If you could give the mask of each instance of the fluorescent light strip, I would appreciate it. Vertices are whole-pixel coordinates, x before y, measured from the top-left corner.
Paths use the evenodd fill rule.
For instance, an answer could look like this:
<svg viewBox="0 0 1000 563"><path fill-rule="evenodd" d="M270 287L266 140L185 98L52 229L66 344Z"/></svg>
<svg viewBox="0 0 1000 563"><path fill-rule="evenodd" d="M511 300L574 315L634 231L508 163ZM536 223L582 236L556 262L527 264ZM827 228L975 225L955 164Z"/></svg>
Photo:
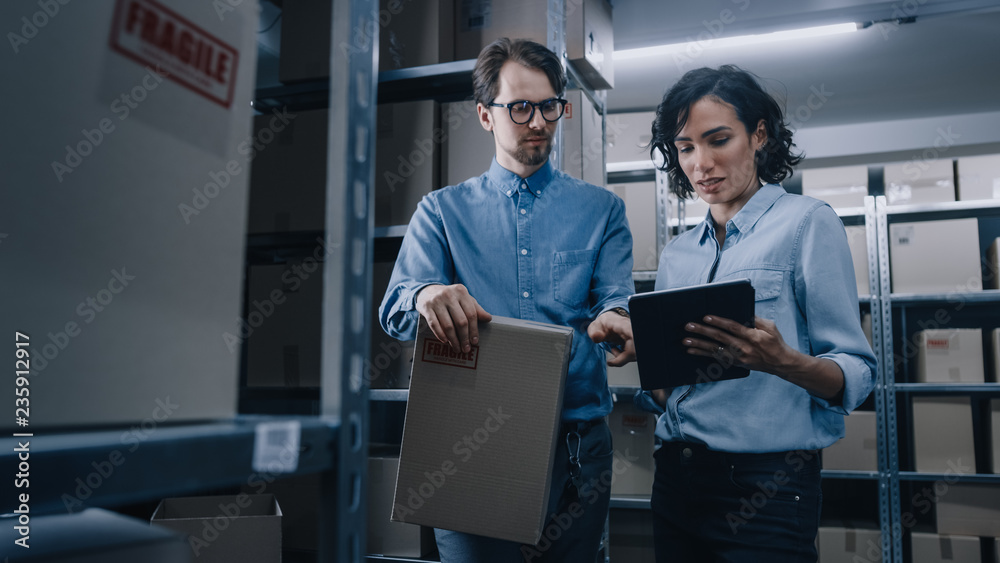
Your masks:
<svg viewBox="0 0 1000 563"><path fill-rule="evenodd" d="M764 43L812 38L845 33L857 31L858 27L854 22L790 30L756 35L751 35L721 38L710 38L682 43L663 45L652 47L614 51L614 60L622 60L667 55L679 52L683 52L690 48L701 50L752 45Z"/></svg>

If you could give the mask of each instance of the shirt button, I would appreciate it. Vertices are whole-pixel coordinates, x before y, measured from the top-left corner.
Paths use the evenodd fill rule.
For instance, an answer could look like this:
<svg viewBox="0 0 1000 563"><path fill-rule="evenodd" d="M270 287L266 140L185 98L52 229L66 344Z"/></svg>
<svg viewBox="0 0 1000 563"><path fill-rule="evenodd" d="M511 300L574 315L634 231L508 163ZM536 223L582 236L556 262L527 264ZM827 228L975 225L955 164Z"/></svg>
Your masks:
<svg viewBox="0 0 1000 563"><path fill-rule="evenodd" d="M542 194L542 190L541 192L540 190L536 192L537 195L541 195Z"/></svg>
<svg viewBox="0 0 1000 563"><path fill-rule="evenodd" d="M693 451L689 448L683 448L682 453L682 455L686 458L691 458L693 455Z"/></svg>
<svg viewBox="0 0 1000 563"><path fill-rule="evenodd" d="M512 190L508 190L506 193L506 195L510 196L512 194Z"/></svg>
<svg viewBox="0 0 1000 563"><path fill-rule="evenodd" d="M521 252L522 255L526 255L528 253L527 249L522 249Z"/></svg>
<svg viewBox="0 0 1000 563"><path fill-rule="evenodd" d="M527 292L523 292L523 294L522 294L524 298L528 298L529 297L529 293Z"/></svg>
<svg viewBox="0 0 1000 563"><path fill-rule="evenodd" d="M521 209L520 212L522 215L526 214L526 210L525 209Z"/></svg>

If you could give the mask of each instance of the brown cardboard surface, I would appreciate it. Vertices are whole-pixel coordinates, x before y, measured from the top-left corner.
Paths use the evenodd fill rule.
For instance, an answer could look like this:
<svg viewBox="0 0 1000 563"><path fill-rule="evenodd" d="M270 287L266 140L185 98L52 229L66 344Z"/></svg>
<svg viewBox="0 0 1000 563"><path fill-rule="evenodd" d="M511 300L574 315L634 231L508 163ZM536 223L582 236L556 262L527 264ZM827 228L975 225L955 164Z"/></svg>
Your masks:
<svg viewBox="0 0 1000 563"><path fill-rule="evenodd" d="M916 380L920 382L951 383L981 383L985 382L982 337L982 329L929 329L918 332L915 336L918 348Z"/></svg>
<svg viewBox="0 0 1000 563"><path fill-rule="evenodd" d="M873 563L878 563L883 560L881 550L881 532L876 529L833 527L820 527L818 531L819 563L854 563L861 560Z"/></svg>
<svg viewBox="0 0 1000 563"><path fill-rule="evenodd" d="M603 128L601 116L592 102L580 89L566 92L564 96L568 103L562 118L563 128L563 163L562 170L571 176L601 187L605 185L604 162L605 145L603 141Z"/></svg>
<svg viewBox="0 0 1000 563"><path fill-rule="evenodd" d="M657 250L656 233L656 191L654 182L616 184L609 186L625 203L626 215L633 240L633 271L656 271L658 267L659 257Z"/></svg>
<svg viewBox="0 0 1000 563"><path fill-rule="evenodd" d="M426 194L440 187L439 162L438 156L440 148L439 112L436 102L424 100L380 105L377 116L378 124L375 167L375 227L382 227L408 224L420 201Z"/></svg>
<svg viewBox="0 0 1000 563"><path fill-rule="evenodd" d="M806 169L802 171L802 194L825 201L835 208L852 207L864 207L864 199L868 194L868 167L863 165L825 168Z"/></svg>
<svg viewBox="0 0 1000 563"><path fill-rule="evenodd" d="M862 225L854 225L845 227L853 263L858 295L868 295L872 294L869 276L870 272L868 260L867 239L866 227Z"/></svg>
<svg viewBox="0 0 1000 563"><path fill-rule="evenodd" d="M272 494L250 495L242 493L238 495L172 498L162 500L151 518L151 523L189 535L189 544L198 563L230 563L234 561L252 561L260 563L281 563L281 510Z"/></svg>
<svg viewBox="0 0 1000 563"><path fill-rule="evenodd" d="M987 271L988 275L986 280L984 280L984 287L988 289L1000 289L1000 237L997 237L987 250Z"/></svg>
<svg viewBox="0 0 1000 563"><path fill-rule="evenodd" d="M928 533L912 532L911 537L911 543L912 563L948 563L952 562L971 563L982 563L979 537L954 535L943 535Z"/></svg>
<svg viewBox="0 0 1000 563"><path fill-rule="evenodd" d="M1000 474L1000 399L994 399L990 401L991 415L992 454L992 470L994 474Z"/></svg>
<svg viewBox="0 0 1000 563"><path fill-rule="evenodd" d="M982 156L962 157L957 159L957 188L959 200L979 200L1000 199L1000 155L995 154Z"/></svg>
<svg viewBox="0 0 1000 563"><path fill-rule="evenodd" d="M884 168L884 182L886 199L889 205L901 205L955 201L956 195L953 161L949 159L923 161L918 164L913 162L888 164Z"/></svg>
<svg viewBox="0 0 1000 563"><path fill-rule="evenodd" d="M552 466L573 329L495 316L492 322L479 325L480 344L469 353L457 356L435 338L421 321L416 347L394 499L393 520L466 532L534 545L540 536L546 514Z"/></svg>
<svg viewBox="0 0 1000 563"><path fill-rule="evenodd" d="M566 17L566 54L569 61L580 74L584 82L593 89L598 90L614 88L614 80L613 49L614 51L613 12L610 0L584 0L565 3Z"/></svg>
<svg viewBox="0 0 1000 563"><path fill-rule="evenodd" d="M845 437L822 451L823 469L838 470L877 471L877 434L876 413L872 411L854 411L848 416L844 417L845 427Z"/></svg>
<svg viewBox="0 0 1000 563"><path fill-rule="evenodd" d="M495 153L494 137L491 133L484 130L478 119L476 111L476 103L470 100L441 104L441 128L446 134L442 141L440 162L441 182L442 186L455 185L473 177L478 177L489 169Z"/></svg>
<svg viewBox="0 0 1000 563"><path fill-rule="evenodd" d="M978 218L890 224L890 267L893 293L928 293L966 291L976 291L982 288L982 276ZM927 264L933 264L934 268L928 268Z"/></svg>
<svg viewBox="0 0 1000 563"><path fill-rule="evenodd" d="M612 495L651 495L655 466L653 457L655 438L656 417L650 413L640 410L633 405L629 396L626 401L616 403L608 419L615 451L613 466L613 478L611 490Z"/></svg>
<svg viewBox="0 0 1000 563"><path fill-rule="evenodd" d="M958 473L967 474L975 473L975 448L973 432L972 409L969 396L944 397L932 396L930 397L912 397L913 405L913 437L915 448L915 470L921 472L944 473L954 474Z"/></svg>
<svg viewBox="0 0 1000 563"><path fill-rule="evenodd" d="M936 509L937 517L937 530L939 534L948 534L993 537L1000 536L1000 486L963 484L951 484L946 493L939 495Z"/></svg>

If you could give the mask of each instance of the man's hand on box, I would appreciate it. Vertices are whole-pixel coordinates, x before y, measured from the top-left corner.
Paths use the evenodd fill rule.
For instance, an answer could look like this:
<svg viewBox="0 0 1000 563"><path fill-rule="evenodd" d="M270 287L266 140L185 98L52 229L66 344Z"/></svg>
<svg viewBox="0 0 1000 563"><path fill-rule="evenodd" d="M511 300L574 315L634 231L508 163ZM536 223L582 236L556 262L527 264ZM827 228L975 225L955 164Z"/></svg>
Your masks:
<svg viewBox="0 0 1000 563"><path fill-rule="evenodd" d="M610 346L610 351L613 357L606 363L610 366L619 367L635 360L635 352L630 319L613 311L607 311L596 318L588 328L588 334L595 343L607 342Z"/></svg>
<svg viewBox="0 0 1000 563"><path fill-rule="evenodd" d="M420 290L416 299L416 309L424 318L435 336L442 342L448 343L454 349L464 353L470 351L472 345L477 345L479 340L478 322L489 322L492 318L468 292L467 288L461 284L452 285L429 285Z"/></svg>

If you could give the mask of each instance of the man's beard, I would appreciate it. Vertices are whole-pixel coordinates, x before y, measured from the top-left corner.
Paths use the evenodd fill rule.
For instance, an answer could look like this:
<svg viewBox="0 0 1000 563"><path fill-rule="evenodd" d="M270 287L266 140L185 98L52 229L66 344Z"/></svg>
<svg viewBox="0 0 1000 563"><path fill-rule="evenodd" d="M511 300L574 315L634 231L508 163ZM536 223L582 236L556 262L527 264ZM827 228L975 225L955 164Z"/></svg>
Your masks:
<svg viewBox="0 0 1000 563"><path fill-rule="evenodd" d="M528 166L535 166L544 163L548 158L552 149L552 141L550 137L544 145L536 147L530 147L520 142L512 156L521 164Z"/></svg>

